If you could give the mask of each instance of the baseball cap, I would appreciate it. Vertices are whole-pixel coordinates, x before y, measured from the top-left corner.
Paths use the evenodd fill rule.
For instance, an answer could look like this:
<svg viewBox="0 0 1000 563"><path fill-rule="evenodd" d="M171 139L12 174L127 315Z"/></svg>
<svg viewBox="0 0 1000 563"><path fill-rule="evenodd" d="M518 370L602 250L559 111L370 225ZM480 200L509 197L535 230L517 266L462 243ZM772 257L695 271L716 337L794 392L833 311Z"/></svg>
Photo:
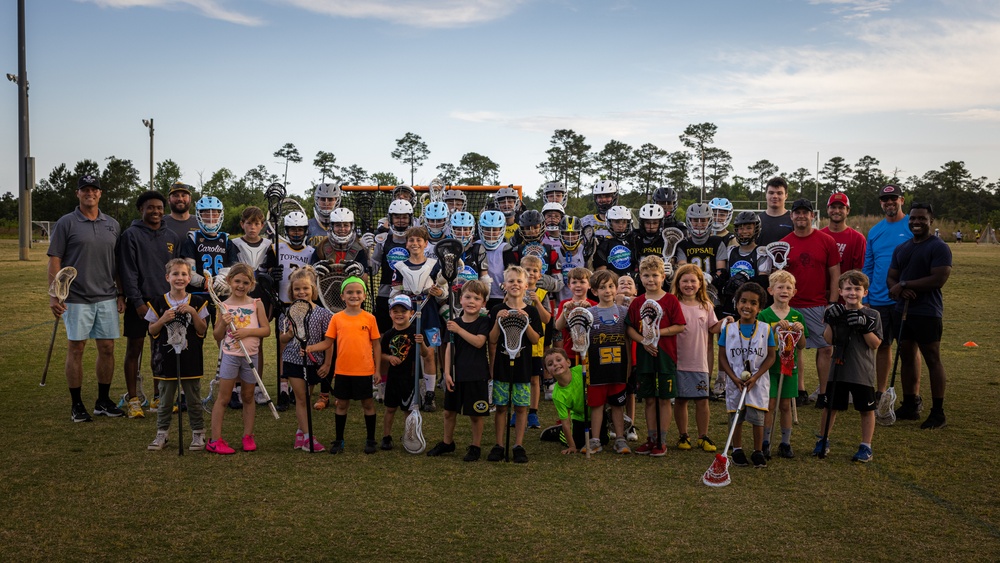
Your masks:
<svg viewBox="0 0 1000 563"><path fill-rule="evenodd" d="M811 212L815 211L814 210L812 202L810 200L802 198L797 200L792 204L791 211L795 211L799 209L806 209Z"/></svg>
<svg viewBox="0 0 1000 563"><path fill-rule="evenodd" d="M176 182L171 185L169 190L168 195L172 194L176 192L187 192L190 196L193 192L191 186L188 185L181 182Z"/></svg>
<svg viewBox="0 0 1000 563"><path fill-rule="evenodd" d="M849 199L846 194L842 193L833 193L830 197L827 204L828 207L834 203L838 203L842 204L847 207L850 207L850 203Z"/></svg>
<svg viewBox="0 0 1000 563"><path fill-rule="evenodd" d="M77 190L87 187L93 187L99 189L101 189L100 183L98 178L92 175L88 174L79 178L78 183Z"/></svg>
<svg viewBox="0 0 1000 563"><path fill-rule="evenodd" d="M402 306L408 310L413 310L412 300L407 296L402 294L398 294L389 301L389 309L397 305Z"/></svg>
<svg viewBox="0 0 1000 563"><path fill-rule="evenodd" d="M902 190L898 186L892 185L887 185L880 189L878 195L880 199L884 197L902 197L903 195Z"/></svg>

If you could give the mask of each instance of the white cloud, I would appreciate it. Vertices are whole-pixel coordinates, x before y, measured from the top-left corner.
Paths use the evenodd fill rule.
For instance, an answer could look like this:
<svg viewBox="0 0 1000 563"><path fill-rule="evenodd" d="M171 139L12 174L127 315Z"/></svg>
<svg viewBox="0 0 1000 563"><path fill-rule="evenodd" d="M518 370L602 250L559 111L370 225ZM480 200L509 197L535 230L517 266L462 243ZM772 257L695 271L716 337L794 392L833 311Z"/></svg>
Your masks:
<svg viewBox="0 0 1000 563"><path fill-rule="evenodd" d="M979 122L988 121L993 121L1000 122L1000 109L990 108L973 108L958 112L944 113L940 115L953 119L967 121L975 121Z"/></svg>
<svg viewBox="0 0 1000 563"><path fill-rule="evenodd" d="M891 5L898 0L810 0L810 4L817 5L829 5L833 6L831 11L836 14L843 14L846 19L866 18L876 13L889 11Z"/></svg>
<svg viewBox="0 0 1000 563"><path fill-rule="evenodd" d="M337 17L381 20L400 25L427 28L453 28L480 24L504 18L527 0L281 0L286 3L311 12Z"/></svg>
<svg viewBox="0 0 1000 563"><path fill-rule="evenodd" d="M105 8L114 8L121 9L139 7L168 9L177 10L187 8L193 9L207 17L220 20L239 25L250 26L258 26L264 24L260 18L243 14L225 7L226 0L76 0L83 2L89 2Z"/></svg>
<svg viewBox="0 0 1000 563"><path fill-rule="evenodd" d="M512 129L550 134L555 129L572 129L593 137L621 139L652 138L657 136L664 130L664 126L682 127L687 122L683 116L674 112L651 110L647 111L613 112L594 115L510 115L489 111L452 111L448 116L459 121L483 124L493 124Z"/></svg>

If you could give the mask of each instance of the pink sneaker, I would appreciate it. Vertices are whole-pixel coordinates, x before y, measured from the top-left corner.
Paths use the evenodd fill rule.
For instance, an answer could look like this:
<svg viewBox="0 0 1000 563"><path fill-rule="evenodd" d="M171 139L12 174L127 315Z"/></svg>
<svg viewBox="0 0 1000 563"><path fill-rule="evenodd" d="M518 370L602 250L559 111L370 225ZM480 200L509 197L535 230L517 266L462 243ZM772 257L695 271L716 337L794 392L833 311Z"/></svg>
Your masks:
<svg viewBox="0 0 1000 563"><path fill-rule="evenodd" d="M224 439L220 439L213 441L209 441L206 447L207 452L216 453L222 455L230 455L235 453L235 450L228 445Z"/></svg>
<svg viewBox="0 0 1000 563"><path fill-rule="evenodd" d="M252 452L257 450L257 446L254 439L254 435L244 435L242 439L242 448L244 452Z"/></svg>
<svg viewBox="0 0 1000 563"><path fill-rule="evenodd" d="M325 447L315 438L311 438L313 446L313 452L316 453L320 452L325 451ZM306 452L310 452L309 443L309 438L304 437L303 442L301 449Z"/></svg>
<svg viewBox="0 0 1000 563"><path fill-rule="evenodd" d="M296 433L295 438L293 449L301 449L304 442L304 433L299 429Z"/></svg>

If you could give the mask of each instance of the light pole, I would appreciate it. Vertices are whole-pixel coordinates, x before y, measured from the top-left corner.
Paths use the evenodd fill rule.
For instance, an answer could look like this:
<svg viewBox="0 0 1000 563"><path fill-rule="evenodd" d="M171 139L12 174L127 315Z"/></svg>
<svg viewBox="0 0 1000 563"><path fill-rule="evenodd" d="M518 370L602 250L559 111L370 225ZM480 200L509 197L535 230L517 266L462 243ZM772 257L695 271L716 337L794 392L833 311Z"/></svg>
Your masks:
<svg viewBox="0 0 1000 563"><path fill-rule="evenodd" d="M18 85L19 138L19 260L25 261L29 260L29 253L32 227L30 191L33 184L34 174L33 162L30 156L28 120L28 82L26 70L25 7L24 0L18 0L18 76L7 74L7 78Z"/></svg>
<svg viewBox="0 0 1000 563"><path fill-rule="evenodd" d="M152 118L142 120L143 125L148 128L149 131L150 143L149 155L150 161L149 165L150 169L150 181L149 183L151 192L155 189L154 186L154 120Z"/></svg>

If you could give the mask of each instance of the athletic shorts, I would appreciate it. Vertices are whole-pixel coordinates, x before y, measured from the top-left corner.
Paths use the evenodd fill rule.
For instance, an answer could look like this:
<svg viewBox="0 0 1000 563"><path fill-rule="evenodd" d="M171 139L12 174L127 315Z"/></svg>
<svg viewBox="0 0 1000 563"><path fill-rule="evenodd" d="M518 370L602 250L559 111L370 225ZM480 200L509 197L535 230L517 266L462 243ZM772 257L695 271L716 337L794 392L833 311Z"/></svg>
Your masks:
<svg viewBox="0 0 1000 563"><path fill-rule="evenodd" d="M392 408L409 407L414 394L414 378L408 374L388 375L385 382L384 395L384 404L386 408Z"/></svg>
<svg viewBox="0 0 1000 563"><path fill-rule="evenodd" d="M375 299L375 313L376 321L380 334L383 334L392 327L392 322L389 314L388 297L378 296Z"/></svg>
<svg viewBox="0 0 1000 563"><path fill-rule="evenodd" d="M542 357L532 357L532 377L540 377L544 376L545 372L544 365Z"/></svg>
<svg viewBox="0 0 1000 563"><path fill-rule="evenodd" d="M677 393L677 398L690 400L705 399L709 398L709 374L706 372L698 372L678 370L676 375Z"/></svg>
<svg viewBox="0 0 1000 563"><path fill-rule="evenodd" d="M658 377L658 391L656 379L652 373L640 373L637 374L638 384L637 398L642 399L657 397L660 399L669 399L676 398L676 394L675 375L661 373Z"/></svg>
<svg viewBox="0 0 1000 563"><path fill-rule="evenodd" d="M117 309L117 299L110 299L102 302L84 304L66 303L67 309L62 316L69 341L85 341L89 339L116 339L120 337L119 316Z"/></svg>
<svg viewBox="0 0 1000 563"><path fill-rule="evenodd" d="M764 424L766 411L759 410L751 407L745 407L742 411L729 413L729 424L732 425L734 418L739 414L739 422L748 422L753 426L763 426Z"/></svg>
<svg viewBox="0 0 1000 563"><path fill-rule="evenodd" d="M223 380L233 380L238 379L243 382L248 383L256 383L252 368L244 356L231 355L223 353L219 371L219 377Z"/></svg>
<svg viewBox="0 0 1000 563"><path fill-rule="evenodd" d="M636 369L637 368L633 365L628 376L626 384L626 395L636 395L638 388L638 379Z"/></svg>
<svg viewBox="0 0 1000 563"><path fill-rule="evenodd" d="M625 392L626 384L622 383L592 385L587 388L587 406L592 408L607 405L614 407L624 407L626 400L626 394Z"/></svg>
<svg viewBox="0 0 1000 563"><path fill-rule="evenodd" d="M875 389L869 386L856 383L840 382L833 383L833 395L830 399L831 408L838 411L847 411L850 400L853 399L855 411L862 412L874 411L877 405L875 398Z"/></svg>
<svg viewBox="0 0 1000 563"><path fill-rule="evenodd" d="M827 306L818 306L820 307L797 308L802 314L804 318L804 323L809 333L806 342L806 348L811 349L824 348L830 346L826 341L824 337L825 322L823 317Z"/></svg>
<svg viewBox="0 0 1000 563"><path fill-rule="evenodd" d="M287 361L283 363L283 377L291 379L305 379L308 385L315 385L320 383L321 379L318 374L318 366L312 365L307 367L300 364L295 364Z"/></svg>
<svg viewBox="0 0 1000 563"><path fill-rule="evenodd" d="M778 398L778 387L780 381L781 389L781 399L787 399L796 398L798 394L798 374L791 376L773 375L769 375L770 379L769 398L773 399Z"/></svg>
<svg viewBox="0 0 1000 563"><path fill-rule="evenodd" d="M371 399L373 396L373 380L372 376L356 376L336 375L333 388L333 394L336 399L343 400L360 400Z"/></svg>
<svg viewBox="0 0 1000 563"><path fill-rule="evenodd" d="M147 337L149 322L140 316L134 307L126 306L124 314L124 336L127 338L142 338Z"/></svg>
<svg viewBox="0 0 1000 563"><path fill-rule="evenodd" d="M943 318L909 314L902 330L901 341L912 341L918 344L925 344L940 343L943 331Z"/></svg>
<svg viewBox="0 0 1000 563"><path fill-rule="evenodd" d="M530 383L511 383L494 381L493 388L493 404L497 406L507 406L510 401L508 391L508 387L512 388L513 398L513 405L516 407L528 407L530 403Z"/></svg>
<svg viewBox="0 0 1000 563"><path fill-rule="evenodd" d="M443 407L445 410L467 416L485 416L489 414L489 401L488 380L481 380L477 381L463 381L454 383L454 391L445 391Z"/></svg>
<svg viewBox="0 0 1000 563"><path fill-rule="evenodd" d="M888 305L886 306L878 306L872 307L880 316L883 332L883 338L879 348L890 348L893 341L898 339L901 319L901 313L895 311L895 305Z"/></svg>

